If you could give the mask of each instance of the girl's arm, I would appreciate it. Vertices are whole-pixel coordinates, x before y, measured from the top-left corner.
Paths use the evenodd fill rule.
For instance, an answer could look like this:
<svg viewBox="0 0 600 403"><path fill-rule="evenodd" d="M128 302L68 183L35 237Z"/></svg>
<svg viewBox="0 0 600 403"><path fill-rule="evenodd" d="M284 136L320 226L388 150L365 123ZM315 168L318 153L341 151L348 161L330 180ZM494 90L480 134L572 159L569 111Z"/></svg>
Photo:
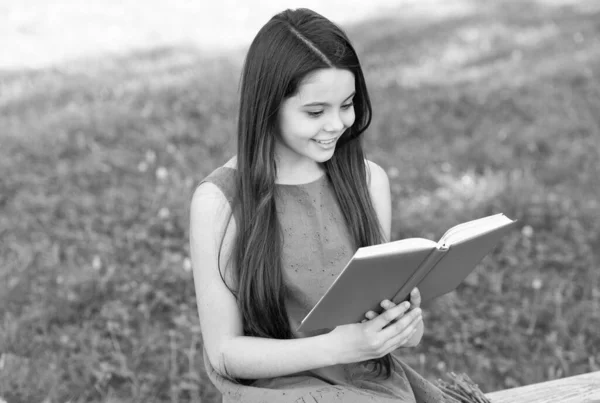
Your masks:
<svg viewBox="0 0 600 403"><path fill-rule="evenodd" d="M230 376L243 379L271 378L324 367L336 364L330 340L331 336L327 333L322 335L288 340L282 340L256 337L240 336L228 340L221 345L221 360L225 363Z"/></svg>
<svg viewBox="0 0 600 403"><path fill-rule="evenodd" d="M392 216L391 211L391 195L389 179L384 169L372 161L365 160L366 164L368 184L372 202L380 223L385 238L384 242L390 241Z"/></svg>
<svg viewBox="0 0 600 403"><path fill-rule="evenodd" d="M367 168L367 175L370 193L373 205L381 225L385 238L385 242L390 241L391 233L392 210L391 207L391 193L389 179L385 170L375 163L371 161L365 160ZM419 344L423 335L424 329L422 321L418 326L417 332L413 335L411 339L406 345L406 347L413 347ZM369 319L377 315L371 311L369 316L367 312L367 318ZM415 307L420 307L420 295L419 302Z"/></svg>
<svg viewBox="0 0 600 403"><path fill-rule="evenodd" d="M230 255L236 229L234 219L229 220L231 209L223 193L213 183L202 183L195 192L191 202L190 213L190 246L196 295L203 341L209 359L213 367L220 375L243 379L255 379L281 376L336 364L335 346L329 334L290 340L281 340L243 336L242 318L234 296L226 286L219 273L219 248L221 248L220 268L225 268ZM223 270L223 276L228 285L233 285L230 270ZM221 238L226 234L221 246Z"/></svg>

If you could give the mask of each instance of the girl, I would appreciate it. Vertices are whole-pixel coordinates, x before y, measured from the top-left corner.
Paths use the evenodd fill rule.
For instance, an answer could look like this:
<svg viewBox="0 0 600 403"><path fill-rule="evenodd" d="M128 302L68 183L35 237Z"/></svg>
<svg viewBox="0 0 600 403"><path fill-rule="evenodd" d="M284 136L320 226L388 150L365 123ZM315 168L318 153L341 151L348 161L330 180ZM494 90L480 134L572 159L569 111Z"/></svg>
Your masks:
<svg viewBox="0 0 600 403"><path fill-rule="evenodd" d="M207 374L222 394L224 402L430 402L453 401L392 354L397 349L417 346L423 334L419 290L413 290L411 301L395 306L390 301L382 301L383 314L368 312L364 321L310 334L295 332L296 327L335 279L358 247L386 242L390 239L391 219L390 185L384 169L365 159L360 141L371 120L371 105L358 57L344 32L326 18L305 8L278 13L261 29L249 48L242 74L237 156L211 173L196 190L191 201L190 226L191 252Z"/></svg>

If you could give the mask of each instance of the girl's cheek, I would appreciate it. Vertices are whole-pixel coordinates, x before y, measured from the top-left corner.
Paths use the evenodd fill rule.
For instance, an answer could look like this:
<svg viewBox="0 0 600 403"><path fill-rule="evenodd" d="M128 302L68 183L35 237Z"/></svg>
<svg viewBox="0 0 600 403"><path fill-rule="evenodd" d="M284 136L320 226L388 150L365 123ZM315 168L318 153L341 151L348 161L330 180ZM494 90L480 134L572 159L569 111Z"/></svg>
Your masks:
<svg viewBox="0 0 600 403"><path fill-rule="evenodd" d="M351 127L355 120L355 115L353 110L350 114L350 111L348 114L349 116L347 118L344 122L346 127Z"/></svg>

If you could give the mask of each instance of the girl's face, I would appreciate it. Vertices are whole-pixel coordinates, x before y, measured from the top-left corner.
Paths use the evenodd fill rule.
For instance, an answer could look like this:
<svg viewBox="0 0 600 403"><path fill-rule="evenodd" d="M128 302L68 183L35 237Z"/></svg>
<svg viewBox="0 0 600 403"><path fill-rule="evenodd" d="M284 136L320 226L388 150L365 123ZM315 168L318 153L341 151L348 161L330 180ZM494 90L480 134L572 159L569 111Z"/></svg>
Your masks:
<svg viewBox="0 0 600 403"><path fill-rule="evenodd" d="M347 128L351 127L355 119L353 100L355 92L355 81L354 74L347 70L328 68L318 70L308 75L299 87L297 93L293 96L284 100L279 111L279 123L280 135L276 143L276 154L278 158L294 165L298 163L313 161L319 163L329 160L333 155L338 140Z"/></svg>

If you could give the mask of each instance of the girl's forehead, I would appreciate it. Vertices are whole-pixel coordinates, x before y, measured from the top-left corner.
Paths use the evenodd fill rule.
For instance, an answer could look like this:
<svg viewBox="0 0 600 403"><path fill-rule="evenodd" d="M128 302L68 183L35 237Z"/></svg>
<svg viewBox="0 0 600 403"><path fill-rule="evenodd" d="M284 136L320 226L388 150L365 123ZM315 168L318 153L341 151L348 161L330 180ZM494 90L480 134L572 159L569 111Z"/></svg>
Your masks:
<svg viewBox="0 0 600 403"><path fill-rule="evenodd" d="M345 100L355 89L355 82L354 74L348 70L329 68L318 70L310 74L303 80L299 86L297 96L299 100L303 102L334 100Z"/></svg>

